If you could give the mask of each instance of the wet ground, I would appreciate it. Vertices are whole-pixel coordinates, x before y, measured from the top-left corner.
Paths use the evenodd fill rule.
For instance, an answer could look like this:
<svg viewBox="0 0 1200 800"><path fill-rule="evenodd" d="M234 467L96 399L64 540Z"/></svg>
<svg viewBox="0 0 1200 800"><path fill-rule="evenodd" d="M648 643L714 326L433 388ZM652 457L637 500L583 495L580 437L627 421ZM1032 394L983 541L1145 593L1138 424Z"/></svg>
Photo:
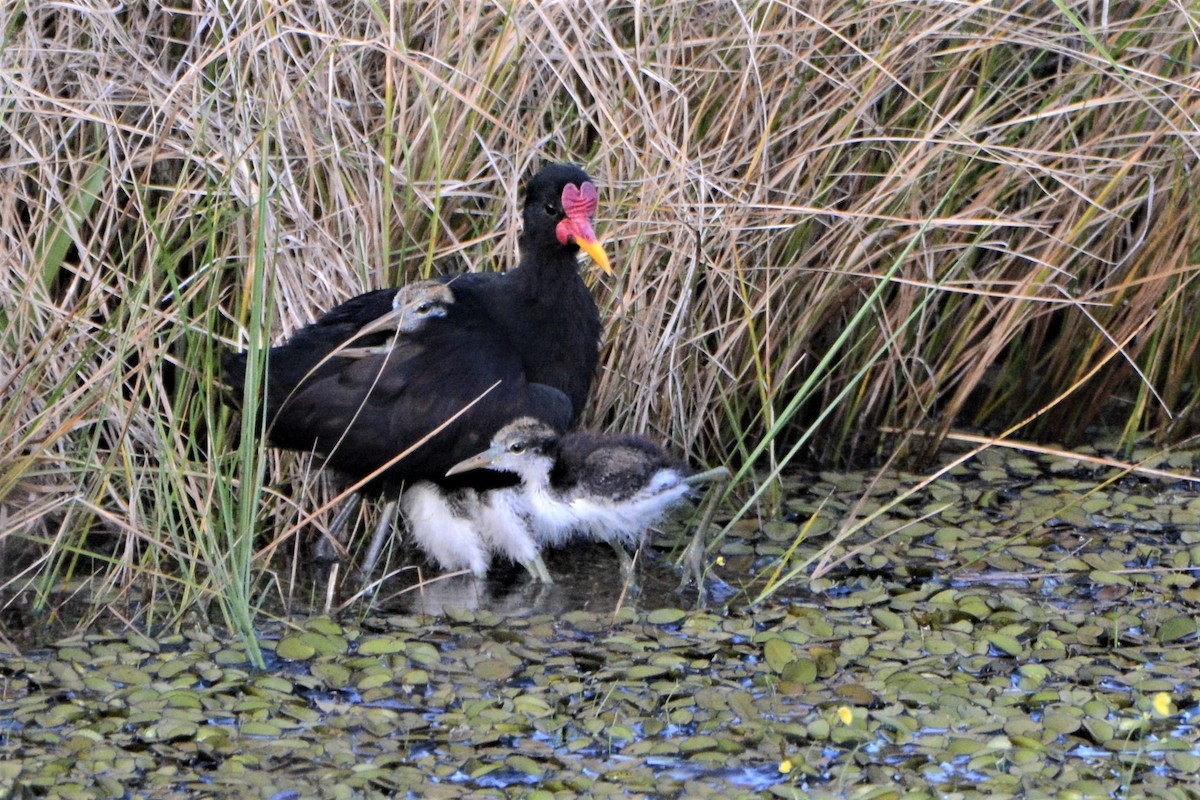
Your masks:
<svg viewBox="0 0 1200 800"><path fill-rule="evenodd" d="M758 605L749 603L771 576L808 563L848 519L867 517L921 479L904 473L797 473L788 477L784 517L736 525L722 543L713 572L719 589L705 611L694 611L664 550L642 562L639 592L622 585L615 557L602 546L557 553L547 560L558 583L539 588L515 570L480 583L458 577L400 593L406 572L388 584L368 617L356 610L263 629L269 668L255 673L238 643L193 630L150 638L134 633L96 633L65 638L46 651L7 655L0 665L0 783L13 797L850 797L1195 797L1200 761L1200 649L1197 638L1200 500L1191 483L1132 475L1087 462L989 452L883 513L833 552L851 556L818 581L801 576ZM1162 469L1193 470L1192 456L1183 453Z"/></svg>

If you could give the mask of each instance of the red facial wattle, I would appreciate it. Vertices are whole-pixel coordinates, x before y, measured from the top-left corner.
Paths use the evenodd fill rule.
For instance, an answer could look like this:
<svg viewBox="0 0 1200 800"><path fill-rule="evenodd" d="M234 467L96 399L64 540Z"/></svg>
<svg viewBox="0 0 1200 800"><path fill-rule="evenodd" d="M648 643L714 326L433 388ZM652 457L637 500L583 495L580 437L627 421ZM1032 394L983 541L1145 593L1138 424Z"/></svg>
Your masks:
<svg viewBox="0 0 1200 800"><path fill-rule="evenodd" d="M560 243L564 244L573 241L590 256L607 273L611 273L611 267L606 254L599 244L591 225L591 221L598 209L598 192L593 183L585 182L580 185L568 184L564 186L561 198L563 210L566 216L556 227L556 234Z"/></svg>

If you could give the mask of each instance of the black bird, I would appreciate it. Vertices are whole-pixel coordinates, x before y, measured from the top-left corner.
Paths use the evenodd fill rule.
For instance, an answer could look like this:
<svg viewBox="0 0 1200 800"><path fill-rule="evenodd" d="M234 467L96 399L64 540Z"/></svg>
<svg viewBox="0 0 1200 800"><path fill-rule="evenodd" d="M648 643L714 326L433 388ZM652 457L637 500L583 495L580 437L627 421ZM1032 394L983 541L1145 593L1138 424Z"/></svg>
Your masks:
<svg viewBox="0 0 1200 800"><path fill-rule="evenodd" d="M424 480L445 484L448 468L485 446L498 429L516 416L534 416L560 431L572 425L583 411L596 369L601 328L598 310L578 270L578 253L581 248L607 273L612 269L591 228L599 193L585 172L571 165L551 165L541 170L526 186L519 264L510 272L462 274L437 279L452 293L452 302L443 302L412 331L401 331L395 305L399 288L383 289L358 296L332 309L269 352L264 403L268 442L276 447L319 453L325 465L354 482L366 480L365 490L392 499L372 547L379 543L403 483ZM222 369L230 403L240 405L246 380L246 354L225 355ZM494 476L468 478L469 485L489 485Z"/></svg>
<svg viewBox="0 0 1200 800"><path fill-rule="evenodd" d="M530 416L510 422L494 436L488 449L451 467L449 474L454 475L481 468L514 473L520 478L520 486L491 492L497 498L504 498L514 517L526 520L529 534L537 545L560 545L578 535L610 542L617 554L626 577L632 573L632 562L625 548L641 545L648 529L689 496L692 486L729 475L724 466L696 474L644 437L629 435L606 435L578 430L561 436L552 426ZM702 548L705 524L697 532ZM508 530L503 530L504 537L515 536Z"/></svg>

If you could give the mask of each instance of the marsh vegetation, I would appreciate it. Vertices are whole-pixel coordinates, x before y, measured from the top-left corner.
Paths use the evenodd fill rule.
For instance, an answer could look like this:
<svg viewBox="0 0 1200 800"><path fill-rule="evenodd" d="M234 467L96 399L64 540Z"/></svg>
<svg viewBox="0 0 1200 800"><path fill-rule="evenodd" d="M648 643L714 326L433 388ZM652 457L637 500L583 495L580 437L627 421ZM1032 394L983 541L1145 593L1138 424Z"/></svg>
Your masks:
<svg viewBox="0 0 1200 800"><path fill-rule="evenodd" d="M0 647L71 608L70 627L173 635L198 627L240 636L253 662L258 631L327 605L324 590L293 569L336 512L337 491L306 456L265 450L217 400L220 351L267 346L353 293L448 271L502 269L516 260L519 182L548 160L582 163L602 188L597 228L617 271L591 285L605 321L601 368L586 425L649 434L698 465L726 464L735 472L711 555L725 557L724 581L754 588L760 614L788 616L776 602L853 580L873 557L879 515L931 498L954 468L978 469L1002 450L1056 459L1101 458L1094 480L1146 480L1190 492L1200 370L1200 200L1194 179L1200 150L1199 14L1180 2L960 4L657 2L637 4L464 3L445 4L11 4L0 12L0 499ZM841 514L803 492L800 469L867 469ZM1176 580L1189 583L1197 558L1185 524L1156 530ZM927 533L939 580L975 568L949 533ZM913 475L880 507L874 488L900 468ZM1006 572L1043 569L1018 551Z"/></svg>

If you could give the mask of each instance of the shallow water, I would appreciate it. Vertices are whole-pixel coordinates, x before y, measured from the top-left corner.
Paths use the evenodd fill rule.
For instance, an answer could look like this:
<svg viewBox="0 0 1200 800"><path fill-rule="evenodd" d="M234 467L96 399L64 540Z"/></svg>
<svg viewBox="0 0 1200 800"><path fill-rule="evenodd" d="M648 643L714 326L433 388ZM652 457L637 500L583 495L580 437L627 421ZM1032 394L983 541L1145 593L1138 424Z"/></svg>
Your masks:
<svg viewBox="0 0 1200 800"><path fill-rule="evenodd" d="M640 564L635 583L627 584L621 576L619 564L610 547L598 543L580 542L569 548L546 553L545 561L555 583L547 585L532 580L522 568L509 564L495 564L486 580L478 580L469 575L438 576L417 582L415 572L402 572L387 584L376 604L377 610L438 615L456 611L487 610L503 616L517 616L537 613L555 615L576 611L612 615L620 606L632 604L644 609L693 605L696 601L696 590L680 590L680 576L673 570L668 554L651 549L637 557Z"/></svg>

